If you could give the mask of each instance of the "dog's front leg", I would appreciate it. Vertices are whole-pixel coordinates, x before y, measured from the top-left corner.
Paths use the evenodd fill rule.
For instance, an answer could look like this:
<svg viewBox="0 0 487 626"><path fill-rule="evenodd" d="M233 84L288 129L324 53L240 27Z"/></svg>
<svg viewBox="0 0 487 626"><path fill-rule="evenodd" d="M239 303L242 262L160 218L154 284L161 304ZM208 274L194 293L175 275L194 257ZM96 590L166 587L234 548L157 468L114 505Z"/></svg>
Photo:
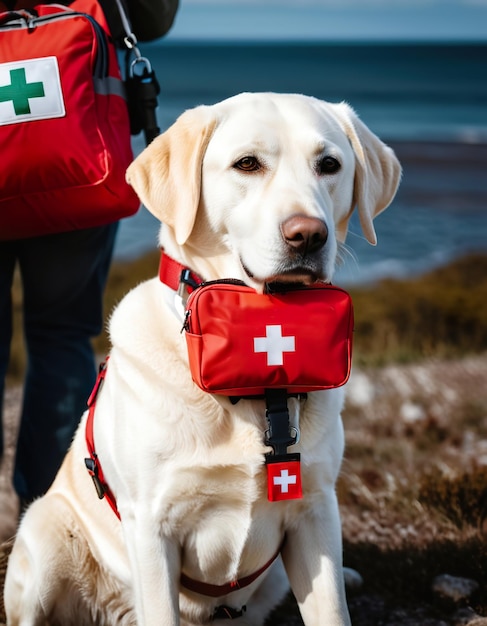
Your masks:
<svg viewBox="0 0 487 626"><path fill-rule="evenodd" d="M135 606L138 626L180 626L179 610L180 551L176 542L164 536L158 532L159 526L150 516L150 511L146 510L137 512L134 516L122 514L123 531L130 563Z"/></svg>
<svg viewBox="0 0 487 626"><path fill-rule="evenodd" d="M284 563L292 589L298 603L305 626L347 626L351 624L346 602L342 563L342 552L341 529L338 506L334 490L330 489L322 506L318 509L313 509L303 516L298 525L286 532L286 542L282 554Z"/></svg>

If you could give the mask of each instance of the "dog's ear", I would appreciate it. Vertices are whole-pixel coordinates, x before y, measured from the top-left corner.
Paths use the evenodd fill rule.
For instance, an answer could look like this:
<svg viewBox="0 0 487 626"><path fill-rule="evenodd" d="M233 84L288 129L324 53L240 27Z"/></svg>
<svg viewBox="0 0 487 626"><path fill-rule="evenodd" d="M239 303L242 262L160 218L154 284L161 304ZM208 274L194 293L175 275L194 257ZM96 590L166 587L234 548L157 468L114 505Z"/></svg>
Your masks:
<svg viewBox="0 0 487 626"><path fill-rule="evenodd" d="M360 120L351 107L343 103L339 105L345 130L354 151L356 159L353 206L357 206L361 225L364 234L370 244L376 245L377 239L373 223L373 219L390 205L395 195L401 178L401 166L392 149L385 144Z"/></svg>
<svg viewBox="0 0 487 626"><path fill-rule="evenodd" d="M216 125L216 120L211 107L201 106L184 112L167 131L152 141L132 163L127 170L126 180L132 186L147 209L156 216L159 220L173 229L178 243L182 245L189 237L193 228L200 198L202 162L206 148Z"/></svg>

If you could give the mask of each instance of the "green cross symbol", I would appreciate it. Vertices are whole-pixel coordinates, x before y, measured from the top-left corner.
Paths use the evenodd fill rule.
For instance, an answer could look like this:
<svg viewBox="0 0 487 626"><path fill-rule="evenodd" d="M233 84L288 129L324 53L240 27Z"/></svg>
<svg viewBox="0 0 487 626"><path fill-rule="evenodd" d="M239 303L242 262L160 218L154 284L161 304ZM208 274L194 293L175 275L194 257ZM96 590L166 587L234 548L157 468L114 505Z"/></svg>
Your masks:
<svg viewBox="0 0 487 626"><path fill-rule="evenodd" d="M45 97L43 82L27 83L24 68L10 70L11 85L0 86L0 102L13 101L14 109L16 115L27 114L31 113L29 102L29 98Z"/></svg>

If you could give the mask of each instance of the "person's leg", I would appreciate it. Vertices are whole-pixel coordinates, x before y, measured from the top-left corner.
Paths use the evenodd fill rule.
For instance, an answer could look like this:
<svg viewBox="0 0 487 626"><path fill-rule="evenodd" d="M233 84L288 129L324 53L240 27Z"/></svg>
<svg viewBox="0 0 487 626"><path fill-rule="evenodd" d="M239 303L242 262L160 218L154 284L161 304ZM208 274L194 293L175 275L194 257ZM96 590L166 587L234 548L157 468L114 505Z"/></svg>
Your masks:
<svg viewBox="0 0 487 626"><path fill-rule="evenodd" d="M3 402L5 387L5 380L9 363L12 332L12 303L11 292L16 258L15 249L15 244L12 242L0 242L0 458L2 458L4 450L3 416Z"/></svg>
<svg viewBox="0 0 487 626"><path fill-rule="evenodd" d="M20 264L24 290L24 323L28 361L20 428L14 472L14 485L21 501L28 502L46 492L55 476L70 444L96 377L91 338L101 333L103 320L102 309L103 293L110 264L116 230L116 224L105 227L71 232L26 240L20 254Z"/></svg>

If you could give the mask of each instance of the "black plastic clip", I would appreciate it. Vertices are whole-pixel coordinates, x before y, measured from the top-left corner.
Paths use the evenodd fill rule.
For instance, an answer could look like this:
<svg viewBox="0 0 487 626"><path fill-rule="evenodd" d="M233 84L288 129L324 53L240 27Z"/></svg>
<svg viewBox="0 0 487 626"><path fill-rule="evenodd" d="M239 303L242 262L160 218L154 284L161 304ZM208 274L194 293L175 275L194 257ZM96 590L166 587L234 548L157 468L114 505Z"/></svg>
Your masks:
<svg viewBox="0 0 487 626"><path fill-rule="evenodd" d="M96 460L92 458L84 458L85 465L89 473L92 478L99 499L103 499L106 491L105 487L100 480L98 476L98 466Z"/></svg>
<svg viewBox="0 0 487 626"><path fill-rule="evenodd" d="M266 411L266 417L268 424L268 429L265 433L265 444L272 447L274 455L287 455L287 447L293 445L297 442L298 434L296 430L291 428L289 417L289 412L287 403L288 399L287 389L265 389Z"/></svg>
<svg viewBox="0 0 487 626"><path fill-rule="evenodd" d="M157 121L156 110L158 106L158 96L160 92L160 86L149 60L139 54L136 59L130 64L127 56L126 67L126 76L125 83L129 113L131 130L131 135L138 135L143 129L147 146L160 132Z"/></svg>
<svg viewBox="0 0 487 626"><path fill-rule="evenodd" d="M187 287L190 287L192 291L199 287L199 283L194 279L190 270L186 268L181 271L179 280L178 295L182 298L186 298L189 292Z"/></svg>

